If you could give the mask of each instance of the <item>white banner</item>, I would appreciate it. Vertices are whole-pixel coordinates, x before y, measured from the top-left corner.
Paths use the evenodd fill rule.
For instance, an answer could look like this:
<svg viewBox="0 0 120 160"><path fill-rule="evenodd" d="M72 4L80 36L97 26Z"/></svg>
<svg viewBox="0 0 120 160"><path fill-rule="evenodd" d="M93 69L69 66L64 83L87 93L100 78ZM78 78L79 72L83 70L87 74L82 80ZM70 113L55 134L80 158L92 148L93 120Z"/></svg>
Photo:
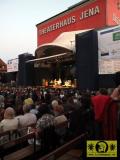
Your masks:
<svg viewBox="0 0 120 160"><path fill-rule="evenodd" d="M18 70L18 58L14 59L8 60L7 67L7 72L17 72Z"/></svg>
<svg viewBox="0 0 120 160"><path fill-rule="evenodd" d="M120 71L120 26L116 26L118 27L113 27L108 29L104 29L100 31L98 31L98 54L99 70L99 74L112 74L116 72Z"/></svg>

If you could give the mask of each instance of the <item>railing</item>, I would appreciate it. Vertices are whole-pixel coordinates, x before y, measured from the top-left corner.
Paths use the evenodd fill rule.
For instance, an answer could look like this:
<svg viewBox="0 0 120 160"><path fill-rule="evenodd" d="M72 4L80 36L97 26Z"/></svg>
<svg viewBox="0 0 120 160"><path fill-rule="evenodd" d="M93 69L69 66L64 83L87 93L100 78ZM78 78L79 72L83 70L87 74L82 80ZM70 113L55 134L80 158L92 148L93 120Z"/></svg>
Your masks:
<svg viewBox="0 0 120 160"><path fill-rule="evenodd" d="M84 138L88 136L88 135L87 131L86 133L84 133L70 141L57 149L50 153L40 158L39 160L55 160L64 154L75 146L75 145L80 144L80 141Z"/></svg>

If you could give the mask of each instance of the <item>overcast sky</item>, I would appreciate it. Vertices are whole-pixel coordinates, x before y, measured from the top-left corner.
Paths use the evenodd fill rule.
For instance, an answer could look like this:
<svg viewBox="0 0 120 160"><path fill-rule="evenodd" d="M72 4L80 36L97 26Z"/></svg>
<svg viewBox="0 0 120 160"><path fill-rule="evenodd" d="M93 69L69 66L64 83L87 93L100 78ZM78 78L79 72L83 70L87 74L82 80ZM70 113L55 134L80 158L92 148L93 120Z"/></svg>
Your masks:
<svg viewBox="0 0 120 160"><path fill-rule="evenodd" d="M73 5L81 1L82 0L0 0L0 51L0 58L5 62L6 62L11 59L17 58L19 54L25 53L28 52L34 55L34 52L37 46L37 31L36 24L37 24L61 12L65 10L72 5Z"/></svg>

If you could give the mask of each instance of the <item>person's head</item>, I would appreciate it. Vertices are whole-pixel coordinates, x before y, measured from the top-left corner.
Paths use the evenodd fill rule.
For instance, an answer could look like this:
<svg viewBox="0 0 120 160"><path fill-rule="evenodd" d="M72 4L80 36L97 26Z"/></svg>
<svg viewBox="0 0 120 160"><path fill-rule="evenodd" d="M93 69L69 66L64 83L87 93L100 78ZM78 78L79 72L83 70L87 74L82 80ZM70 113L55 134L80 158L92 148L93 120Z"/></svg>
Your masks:
<svg viewBox="0 0 120 160"><path fill-rule="evenodd" d="M108 92L106 88L102 88L99 90L100 94L104 95L108 95Z"/></svg>
<svg viewBox="0 0 120 160"><path fill-rule="evenodd" d="M25 113L29 113L31 108L31 106L29 105L23 105L23 112Z"/></svg>
<svg viewBox="0 0 120 160"><path fill-rule="evenodd" d="M8 109L7 107L4 113L4 119L13 119L15 116L15 112L13 108L12 107L8 107Z"/></svg>
<svg viewBox="0 0 120 160"><path fill-rule="evenodd" d="M24 105L33 105L34 103L32 99L33 98L28 98L24 100Z"/></svg>
<svg viewBox="0 0 120 160"><path fill-rule="evenodd" d="M50 112L50 110L47 104L45 103L41 104L41 105L38 110L40 115L40 117L45 114L49 114Z"/></svg>
<svg viewBox="0 0 120 160"><path fill-rule="evenodd" d="M120 84L118 87L114 89L111 95L112 99L117 100L119 100L120 98Z"/></svg>
<svg viewBox="0 0 120 160"><path fill-rule="evenodd" d="M54 114L57 114L55 115L63 113L64 111L64 109L61 101L57 100L59 101L56 100L53 100L52 102L52 106Z"/></svg>
<svg viewBox="0 0 120 160"><path fill-rule="evenodd" d="M81 106L86 107L84 108L89 108L91 105L91 95L86 93L85 93L81 96L80 103L81 101Z"/></svg>
<svg viewBox="0 0 120 160"><path fill-rule="evenodd" d="M64 109L62 105L61 104L57 106L55 111L61 114L62 113L64 112Z"/></svg>
<svg viewBox="0 0 120 160"><path fill-rule="evenodd" d="M57 100L53 100L51 103L53 110L57 110L56 109L58 105L58 101Z"/></svg>

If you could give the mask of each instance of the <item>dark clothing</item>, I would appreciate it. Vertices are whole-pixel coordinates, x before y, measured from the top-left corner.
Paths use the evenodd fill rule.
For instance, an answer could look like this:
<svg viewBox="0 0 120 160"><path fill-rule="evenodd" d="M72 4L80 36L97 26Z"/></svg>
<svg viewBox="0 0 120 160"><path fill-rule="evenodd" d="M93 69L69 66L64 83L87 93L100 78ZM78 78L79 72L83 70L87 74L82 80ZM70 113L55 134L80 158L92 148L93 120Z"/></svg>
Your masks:
<svg viewBox="0 0 120 160"><path fill-rule="evenodd" d="M80 109L76 110L75 110L71 112L69 116L70 124L69 128L71 133L71 136L75 137L76 136L84 132L84 122L83 111Z"/></svg>

